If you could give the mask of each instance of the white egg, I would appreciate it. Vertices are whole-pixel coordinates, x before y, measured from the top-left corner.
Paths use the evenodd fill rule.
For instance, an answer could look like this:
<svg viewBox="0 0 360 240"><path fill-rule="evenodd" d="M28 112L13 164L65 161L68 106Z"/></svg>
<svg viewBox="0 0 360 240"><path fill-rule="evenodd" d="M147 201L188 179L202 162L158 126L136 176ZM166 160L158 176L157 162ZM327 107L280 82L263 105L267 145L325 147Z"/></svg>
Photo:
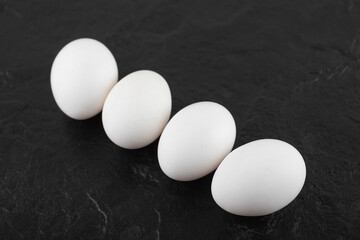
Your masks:
<svg viewBox="0 0 360 240"><path fill-rule="evenodd" d="M131 73L120 80L110 92L105 102L102 114L102 118L104 129L108 137L116 144L121 147L129 149L136 149L144 147L156 140L160 135L170 117L172 103L170 90L166 81L162 76L155 72L147 70L142 70Z"/></svg>
<svg viewBox="0 0 360 240"><path fill-rule="evenodd" d="M219 104L212 102L199 102L190 105L179 111L169 122L165 128L160 138L158 146L158 158L161 169L167 176L175 180L184 181L191 181L202 177L208 174L214 170L231 150L234 144L236 133L236 129L235 122L230 112L224 107Z"/></svg>
<svg viewBox="0 0 360 240"><path fill-rule="evenodd" d="M51 87L56 102L59 107L65 114L74 119L81 120L91 118L101 111L107 95L111 89L116 83L118 79L118 71L116 62L112 54L106 46L96 40L84 38L72 41L62 48L54 60L51 71Z"/></svg>
<svg viewBox="0 0 360 240"><path fill-rule="evenodd" d="M258 216L270 214L281 209L294 200L301 190L304 184L306 175L306 169L304 161L300 153L294 147L287 143L279 140L269 139L264 139L251 142L239 147L230 153L219 166L213 177L211 190L214 200L220 207L229 212L237 215L250 216Z"/></svg>

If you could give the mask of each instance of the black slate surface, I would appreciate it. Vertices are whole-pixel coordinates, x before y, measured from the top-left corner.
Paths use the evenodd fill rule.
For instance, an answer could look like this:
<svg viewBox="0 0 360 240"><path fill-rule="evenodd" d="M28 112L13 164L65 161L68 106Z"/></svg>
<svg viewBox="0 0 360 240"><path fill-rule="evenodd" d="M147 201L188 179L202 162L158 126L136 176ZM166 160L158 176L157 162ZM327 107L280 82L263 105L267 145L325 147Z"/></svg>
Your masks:
<svg viewBox="0 0 360 240"><path fill-rule="evenodd" d="M99 1L14 1L0 0L0 239L234 239L360 239L360 233L360 2L351 0L277 1ZM224 105L232 112L237 124L237 137L235 147L259 138L277 138L292 143L302 154L307 164L307 177L305 185L297 199L284 209L269 216L253 218L234 216L217 207L210 193L211 175L197 181L186 183L172 181L161 172L156 158L157 142L143 149L135 151L124 150L112 144L103 131L100 115L86 121L77 121L67 118L57 107L51 93L49 77L52 62L59 50L68 42L81 37L95 38L107 45L117 60L120 78L138 69L150 69L161 73L169 83L173 96L173 114L188 104L204 100L215 101Z"/></svg>

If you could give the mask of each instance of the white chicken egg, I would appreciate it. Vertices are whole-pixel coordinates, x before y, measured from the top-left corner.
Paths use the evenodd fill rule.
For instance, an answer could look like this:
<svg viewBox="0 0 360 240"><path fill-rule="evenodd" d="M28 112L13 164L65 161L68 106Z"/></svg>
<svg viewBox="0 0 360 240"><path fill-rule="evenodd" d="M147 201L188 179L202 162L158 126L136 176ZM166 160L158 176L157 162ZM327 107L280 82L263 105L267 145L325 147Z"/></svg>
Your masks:
<svg viewBox="0 0 360 240"><path fill-rule="evenodd" d="M161 169L167 176L175 180L184 181L191 181L202 177L208 174L214 170L231 150L234 144L236 133L236 129L235 122L231 114L226 108L219 104L212 102L199 102L190 105L179 111L169 122L165 128L160 138L158 146L158 158Z"/></svg>
<svg viewBox="0 0 360 240"><path fill-rule="evenodd" d="M107 47L98 41L92 39L85 38L74 40L63 47L54 60L51 71L51 87L53 95L58 106L65 114L74 119L81 120L91 118L101 111L107 95L112 88L116 83L118 79L118 70L116 62L112 54Z"/></svg>
<svg viewBox="0 0 360 240"><path fill-rule="evenodd" d="M220 164L213 177L211 189L214 200L220 207L229 212L237 215L250 216L258 216L270 214L281 209L294 200L301 190L304 184L306 175L306 169L304 161L300 153L294 147L287 143L279 140L271 139L263 139L248 143L239 147L230 153Z"/></svg>
<svg viewBox="0 0 360 240"><path fill-rule="evenodd" d="M170 90L166 81L162 76L155 72L147 70L141 70L131 73L120 80L110 92L103 107L102 118L104 129L108 137L116 144L121 147L129 149L136 149L144 147L156 140L160 135L170 117L172 103Z"/></svg>

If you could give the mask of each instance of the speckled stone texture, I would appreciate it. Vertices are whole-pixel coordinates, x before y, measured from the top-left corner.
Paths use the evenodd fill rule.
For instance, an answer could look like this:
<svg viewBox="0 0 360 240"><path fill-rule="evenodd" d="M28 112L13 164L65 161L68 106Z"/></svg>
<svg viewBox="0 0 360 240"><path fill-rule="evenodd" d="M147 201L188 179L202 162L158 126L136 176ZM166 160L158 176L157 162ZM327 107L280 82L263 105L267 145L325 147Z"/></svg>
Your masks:
<svg viewBox="0 0 360 240"><path fill-rule="evenodd" d="M64 1L14 1L0 0L0 239L45 239L125 239L198 240L264 239L360 239L360 2L351 0L271 1L250 0L246 1L132 1ZM157 142L137 151L124 150L111 143L104 133L100 115L86 121L78 121L67 118L58 108L51 94L49 77L52 62L59 50L68 42L81 37L91 37L102 41L113 53L118 63L120 77L138 69L150 69L158 72L166 78L173 93L173 108L172 115L188 104L204 100L217 101L232 111L237 124L237 137L235 147L259 138L277 138L291 143L303 154L307 167L306 183L298 198L283 210L268 216L254 218L234 216L220 209L212 199L210 188L212 174L200 180L184 183L171 180L162 173L157 162Z"/></svg>

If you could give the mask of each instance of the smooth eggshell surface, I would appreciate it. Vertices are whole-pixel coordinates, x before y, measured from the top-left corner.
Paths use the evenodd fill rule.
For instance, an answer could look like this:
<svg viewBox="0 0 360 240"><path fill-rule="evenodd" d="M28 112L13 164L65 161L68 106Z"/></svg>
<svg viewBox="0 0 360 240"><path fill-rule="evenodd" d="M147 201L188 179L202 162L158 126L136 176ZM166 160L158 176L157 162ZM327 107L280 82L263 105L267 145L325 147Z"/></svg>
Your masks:
<svg viewBox="0 0 360 240"><path fill-rule="evenodd" d="M191 181L202 177L208 174L214 170L231 150L234 144L236 133L236 129L235 122L230 112L224 107L219 104L212 102L200 102L189 105L178 112L169 122L165 128L160 138L158 146L158 158L161 169L167 176L175 180L184 181Z"/></svg>
<svg viewBox="0 0 360 240"><path fill-rule="evenodd" d="M269 139L264 139L251 142L239 147L230 153L219 166L213 177L212 184L212 194L215 201L220 207L229 212L237 215L250 216L258 216L270 214L281 209L294 200L301 190L304 184L306 175L306 170L304 161L301 155L294 147L287 143L279 140Z"/></svg>
<svg viewBox="0 0 360 240"><path fill-rule="evenodd" d="M144 147L156 140L160 135L170 117L172 103L170 90L166 81L162 76L155 72L147 70L142 70L131 73L120 80L110 92L105 102L102 114L102 119L104 128L107 135L114 143L121 147L129 149L136 149Z"/></svg>
<svg viewBox="0 0 360 240"><path fill-rule="evenodd" d="M105 45L95 40L85 38L72 41L62 48L54 60L51 71L51 87L56 102L59 107L65 114L74 119L80 120L87 119L96 115L101 111L107 95L111 89L116 83L118 79L118 71L116 62L112 54Z"/></svg>

